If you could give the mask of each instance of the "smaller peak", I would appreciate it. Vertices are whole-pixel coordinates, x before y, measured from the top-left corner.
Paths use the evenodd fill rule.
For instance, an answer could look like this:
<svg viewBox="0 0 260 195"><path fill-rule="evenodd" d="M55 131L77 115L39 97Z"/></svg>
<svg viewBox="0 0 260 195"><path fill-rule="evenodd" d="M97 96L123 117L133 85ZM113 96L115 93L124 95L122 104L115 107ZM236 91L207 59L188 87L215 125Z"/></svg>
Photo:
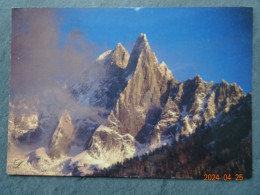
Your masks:
<svg viewBox="0 0 260 195"><path fill-rule="evenodd" d="M161 66L167 66L165 62L163 60L160 65Z"/></svg>
<svg viewBox="0 0 260 195"><path fill-rule="evenodd" d="M116 46L116 50L118 48L124 48L122 44L121 43L120 41Z"/></svg>
<svg viewBox="0 0 260 195"><path fill-rule="evenodd" d="M120 41L116 46L116 48L112 51L110 63L111 65L115 65L120 68L125 69L128 63L129 57L130 57L127 51L123 46Z"/></svg>
<svg viewBox="0 0 260 195"><path fill-rule="evenodd" d="M229 83L226 81L222 78L222 79L221 83L227 85Z"/></svg>
<svg viewBox="0 0 260 195"><path fill-rule="evenodd" d="M230 84L231 86L236 87L237 87L237 86L236 82L234 82Z"/></svg>
<svg viewBox="0 0 260 195"><path fill-rule="evenodd" d="M113 53L117 52L115 53L120 52L128 52L126 50L121 43L120 41L116 46L114 50L113 49Z"/></svg>
<svg viewBox="0 0 260 195"><path fill-rule="evenodd" d="M200 76L196 73L195 72L195 77L200 78Z"/></svg>
<svg viewBox="0 0 260 195"><path fill-rule="evenodd" d="M197 74L195 74L195 76L194 80L202 81L202 78Z"/></svg>
<svg viewBox="0 0 260 195"><path fill-rule="evenodd" d="M169 69L164 61L162 61L160 65L159 63L159 70L161 73L161 74L166 76L167 80L169 80L173 78L171 70Z"/></svg>

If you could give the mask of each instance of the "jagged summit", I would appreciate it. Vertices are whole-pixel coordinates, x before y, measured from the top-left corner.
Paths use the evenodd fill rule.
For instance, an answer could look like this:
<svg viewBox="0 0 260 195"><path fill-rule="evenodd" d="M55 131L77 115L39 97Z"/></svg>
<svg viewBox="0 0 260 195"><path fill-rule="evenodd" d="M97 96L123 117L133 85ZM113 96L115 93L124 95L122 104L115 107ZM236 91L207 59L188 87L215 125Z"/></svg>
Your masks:
<svg viewBox="0 0 260 195"><path fill-rule="evenodd" d="M120 42L116 45L116 47L111 54L111 58L110 65L114 65L122 69L125 69L128 63L129 57L130 57L127 51Z"/></svg>
<svg viewBox="0 0 260 195"><path fill-rule="evenodd" d="M133 51L137 50L137 51L141 52L141 50L145 49L150 48L146 35L146 34L141 33L137 39L134 47Z"/></svg>
<svg viewBox="0 0 260 195"><path fill-rule="evenodd" d="M225 85L226 85L230 84L222 78L221 83Z"/></svg>
<svg viewBox="0 0 260 195"><path fill-rule="evenodd" d="M201 77L199 76L201 75L195 74L195 78L193 79L197 82L199 82L203 81Z"/></svg>
<svg viewBox="0 0 260 195"><path fill-rule="evenodd" d="M139 38L142 39L146 42L148 42L147 39L146 34L144 33L140 33Z"/></svg>
<svg viewBox="0 0 260 195"><path fill-rule="evenodd" d="M126 78L134 72L138 63L138 59L139 60L142 53L143 53L143 57L150 58L150 59L156 61L158 64L158 62L155 56L152 52L145 34L141 33L137 39L134 46L132 51L130 55L129 62L126 69L125 74L125 76Z"/></svg>
<svg viewBox="0 0 260 195"><path fill-rule="evenodd" d="M196 78L201 78L200 75L199 76L196 72L195 77Z"/></svg>
<svg viewBox="0 0 260 195"><path fill-rule="evenodd" d="M116 46L115 50L119 48L124 48L122 44L121 43L120 41Z"/></svg>
<svg viewBox="0 0 260 195"><path fill-rule="evenodd" d="M105 68L110 69L112 66L112 68L116 68L125 69L128 63L129 58L130 56L128 52L123 46L120 42L116 45L116 46L114 50L108 50L106 51L97 57L96 62L105 66Z"/></svg>

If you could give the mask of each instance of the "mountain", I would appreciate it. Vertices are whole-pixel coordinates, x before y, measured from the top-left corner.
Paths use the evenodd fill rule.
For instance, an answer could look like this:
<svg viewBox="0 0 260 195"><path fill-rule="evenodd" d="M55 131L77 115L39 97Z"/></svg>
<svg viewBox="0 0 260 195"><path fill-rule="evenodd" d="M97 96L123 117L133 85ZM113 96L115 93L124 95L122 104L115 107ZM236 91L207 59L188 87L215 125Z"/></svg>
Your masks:
<svg viewBox="0 0 260 195"><path fill-rule="evenodd" d="M164 177L179 177L196 178L203 177L202 173L205 169L205 165L216 172L224 173L227 168L240 171L250 176L251 144L251 94L245 94L241 88L234 83L229 84L223 79L221 83L205 82L197 73L194 78L179 82L174 78L171 71L164 62L159 63L149 44L145 34L139 34L130 56L121 43L117 44L114 50L109 50L100 55L93 64L104 72L98 78L94 79L84 72L81 82L69 85L67 92L73 97L77 105L81 106L86 105L97 112L84 116L75 110L69 111L64 109L62 113L54 117L41 109L34 109L15 122L18 111L14 105L10 106L9 141L12 147L30 144L35 147L31 149L29 154L30 160L26 162L28 167L33 167L37 174L48 174L52 173L64 175L78 175L82 176L89 175L105 176ZM38 132L36 138L41 140L41 145L35 143L32 132ZM21 127L24 120L26 124L31 124L34 118L34 125ZM55 110L55 105L48 106ZM191 169L198 171L192 173ZM43 164L48 161L48 166ZM44 159L40 158L43 153ZM38 170L45 170L44 173Z"/></svg>
<svg viewBox="0 0 260 195"><path fill-rule="evenodd" d="M231 176L232 180L237 179L236 174L242 174L244 179L252 177L252 131L251 94L250 94L241 98L237 104L231 106L229 111L223 114L218 120L212 119L210 126L205 126L189 137L180 142L174 141L174 144L170 145L166 145L156 149L144 155L135 157L130 159L126 159L123 163L116 163L110 167L100 170L95 170L94 175L96 176L115 177L131 177L176 178L191 178L204 179L206 174L212 174L219 175L220 179L226 174Z"/></svg>
<svg viewBox="0 0 260 195"><path fill-rule="evenodd" d="M88 149L94 158L105 158L106 154L111 152L110 148L113 148L113 155L121 155L113 161L107 160L112 163L120 162L129 157L143 154L167 144L172 144L173 140L178 141L193 134L197 131L205 126L211 126L213 119L218 120L224 113L228 112L231 106L237 104L241 98L246 96L241 88L234 83L230 84L223 80L221 83L214 84L213 82L207 83L197 74L195 78L179 83L174 77L163 61L160 65L155 55L152 52L145 35L141 34L138 38L129 59L129 62L126 68L125 75L132 75L123 91L121 93L116 103L115 107L111 111L105 125L100 126L93 135L92 141L89 145ZM106 140L119 135L126 135L132 139L121 140L119 144L123 144L123 148L112 142Z"/></svg>
<svg viewBox="0 0 260 195"><path fill-rule="evenodd" d="M161 119L156 126L151 138L152 145L157 144L161 141L169 139L174 139L177 141L184 136L188 136L192 134L198 129L205 125L211 125L211 119L217 120L223 113L228 112L231 106L237 104L241 98L245 97L243 90L239 87L237 87L235 83L229 84L224 80L220 83L215 84L212 82L210 83L204 82L197 74L194 79L190 79L179 84L174 87L170 92L170 94L161 116Z"/></svg>

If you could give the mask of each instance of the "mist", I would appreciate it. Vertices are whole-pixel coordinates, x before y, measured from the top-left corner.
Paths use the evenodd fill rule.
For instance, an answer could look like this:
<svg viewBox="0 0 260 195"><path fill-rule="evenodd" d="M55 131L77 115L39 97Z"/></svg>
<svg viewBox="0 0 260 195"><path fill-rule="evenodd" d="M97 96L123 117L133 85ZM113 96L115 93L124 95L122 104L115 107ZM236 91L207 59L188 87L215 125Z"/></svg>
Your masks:
<svg viewBox="0 0 260 195"><path fill-rule="evenodd" d="M22 102L32 108L37 105L40 110L50 105L53 107L52 111L54 115L59 116L66 109L73 115L80 115L85 118L90 115L94 115L101 110L89 105L79 105L67 88L75 83L85 83L92 82L97 83L105 74L104 69L94 61L98 55L95 51L96 46L92 43L90 44L79 30L73 28L66 38L64 44L60 44L60 39L61 33L59 25L63 18L57 18L55 9L44 8L38 9L13 9L12 16L12 33L11 56L11 69L10 92L10 99L15 106Z"/></svg>

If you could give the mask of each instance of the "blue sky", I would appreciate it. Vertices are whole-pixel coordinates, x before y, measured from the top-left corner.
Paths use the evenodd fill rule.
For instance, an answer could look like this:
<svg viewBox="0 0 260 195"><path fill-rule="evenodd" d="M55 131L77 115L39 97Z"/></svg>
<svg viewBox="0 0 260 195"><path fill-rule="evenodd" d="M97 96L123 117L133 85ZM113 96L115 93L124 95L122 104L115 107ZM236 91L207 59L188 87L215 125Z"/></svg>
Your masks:
<svg viewBox="0 0 260 195"><path fill-rule="evenodd" d="M61 31L60 42L61 48L64 43L69 33L74 30L81 32L84 38L90 43L96 43L97 55L108 49L114 49L117 43L120 41L130 54L136 40L140 33L146 33L150 46L155 53L159 61L165 61L168 66L172 71L173 75L177 80L182 81L194 77L196 72L206 81L221 82L222 78L230 83L235 82L243 88L245 92L252 92L252 10L251 8L147 8L137 9L123 8L119 9L115 8L89 8L87 9L56 9L56 16L61 22L59 27Z"/></svg>

